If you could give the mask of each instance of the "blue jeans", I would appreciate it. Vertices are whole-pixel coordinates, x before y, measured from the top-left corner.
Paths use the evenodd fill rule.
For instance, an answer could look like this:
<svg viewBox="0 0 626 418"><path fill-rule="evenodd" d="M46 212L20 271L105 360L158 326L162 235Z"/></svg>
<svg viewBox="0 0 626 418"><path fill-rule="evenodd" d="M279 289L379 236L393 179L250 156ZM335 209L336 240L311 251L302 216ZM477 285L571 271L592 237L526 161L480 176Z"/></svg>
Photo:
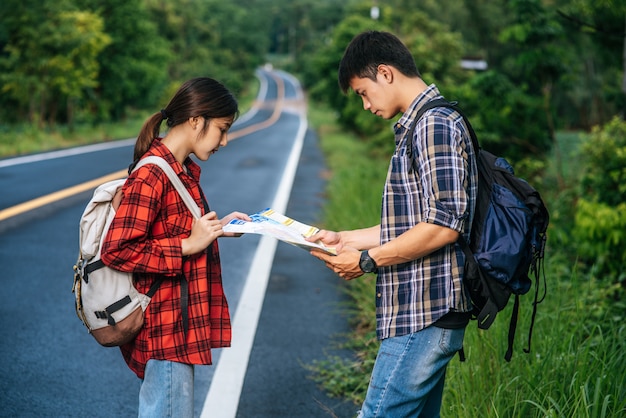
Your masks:
<svg viewBox="0 0 626 418"><path fill-rule="evenodd" d="M147 363L139 394L139 417L154 418L165 417L194 418L194 369L193 365L161 360L151 360Z"/></svg>
<svg viewBox="0 0 626 418"><path fill-rule="evenodd" d="M358 418L391 417L397 418L412 417L421 417L428 418L440 416L440 412L446 369L449 362L462 347L465 329L445 329L431 326L418 332L403 336L390 338L382 340L372 373L366 397Z"/></svg>

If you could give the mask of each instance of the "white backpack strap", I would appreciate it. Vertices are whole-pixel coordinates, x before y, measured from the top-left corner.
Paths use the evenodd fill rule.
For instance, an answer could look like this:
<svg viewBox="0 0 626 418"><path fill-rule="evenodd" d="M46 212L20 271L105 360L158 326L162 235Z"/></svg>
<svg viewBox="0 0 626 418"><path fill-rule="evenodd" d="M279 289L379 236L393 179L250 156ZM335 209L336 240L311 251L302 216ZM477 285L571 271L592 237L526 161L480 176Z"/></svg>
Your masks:
<svg viewBox="0 0 626 418"><path fill-rule="evenodd" d="M199 219L201 216L201 212L197 204L184 185L171 166L163 158L156 156L149 156L140 160L133 170L134 171L146 164L154 164L160 167L170 180L195 219Z"/></svg>

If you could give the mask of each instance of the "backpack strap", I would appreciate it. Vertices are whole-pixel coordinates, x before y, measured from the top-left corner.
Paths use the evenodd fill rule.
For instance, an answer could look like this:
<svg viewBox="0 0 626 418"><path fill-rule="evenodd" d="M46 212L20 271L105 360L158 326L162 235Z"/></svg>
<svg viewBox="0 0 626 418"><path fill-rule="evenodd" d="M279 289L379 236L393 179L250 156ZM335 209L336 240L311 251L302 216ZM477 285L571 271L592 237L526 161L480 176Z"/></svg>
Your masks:
<svg viewBox="0 0 626 418"><path fill-rule="evenodd" d="M154 164L159 166L166 175L181 197L183 201L195 219L201 218L201 211L195 201L178 176L166 160L161 157L152 155L141 159L135 166L132 171L134 171L143 166L149 164ZM188 293L188 283L185 276L181 274L180 281L180 300L184 334L187 335L189 326L188 313L189 294ZM152 297L156 292L163 280L163 277L159 277L152 285L148 293L148 297ZM205 209L209 208L204 197L201 190L201 195Z"/></svg>
<svg viewBox="0 0 626 418"><path fill-rule="evenodd" d="M425 112L436 107L446 107L451 108L458 112L462 117L468 130L470 135L475 156L477 159L480 148L476 134L471 124L465 115L457 106L458 102L451 102L441 97L427 102L418 110L408 133L408 139L411 145L407 150L412 159L412 150L413 136L418 122ZM473 254L462 234L460 235L458 241L467 258L473 261ZM493 304L490 310L482 316L486 318L490 318L490 323L485 327L488 328L498 311L496 306Z"/></svg>
<svg viewBox="0 0 626 418"><path fill-rule="evenodd" d="M458 112L462 117L469 132L476 157L480 148L479 143L475 132L471 124L465 115L457 106L458 102L454 101L452 102L440 97L441 98L434 99L427 102L422 106L416 114L412 124L408 133L408 140L412 142L413 136L418 122L426 111L430 110L437 107L446 107L451 108ZM408 149L411 154L412 146L408 148Z"/></svg>
<svg viewBox="0 0 626 418"><path fill-rule="evenodd" d="M408 149L409 155L412 159L412 151L413 136L418 122L425 112L436 107L445 107L452 108L461 115L468 130L470 135L475 156L478 159L480 147L476 134L471 124L465 115L457 106L458 102L450 102L443 98L437 98L426 103L420 108L415 117L408 134L408 139L412 145ZM482 310L477 314L477 318L479 328L486 329L492 324L499 310L495 302L489 297L486 303ZM519 306L519 295L515 295L515 300L512 314L510 318L507 346L507 350L505 356L507 362L511 360L515 333L517 325ZM462 249L468 261L474 264L478 274L483 275L475 260L473 253L463 235L461 233L457 241ZM530 342L532 331L532 324L529 333L528 346L530 351ZM465 359L464 353L461 352L461 360ZM533 325L534 323L534 313L533 315Z"/></svg>
<svg viewBox="0 0 626 418"><path fill-rule="evenodd" d="M134 168L133 171L147 164L154 164L160 167L170 180L170 181L177 191L195 219L198 219L202 216L199 208L195 201L172 168L162 157L152 155L141 159Z"/></svg>

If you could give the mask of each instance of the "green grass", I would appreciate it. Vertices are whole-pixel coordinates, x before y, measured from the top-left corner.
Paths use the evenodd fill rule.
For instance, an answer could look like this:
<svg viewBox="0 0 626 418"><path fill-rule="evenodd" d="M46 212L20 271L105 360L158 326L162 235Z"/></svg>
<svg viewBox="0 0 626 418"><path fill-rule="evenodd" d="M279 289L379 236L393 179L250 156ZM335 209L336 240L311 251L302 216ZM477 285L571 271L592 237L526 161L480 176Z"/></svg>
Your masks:
<svg viewBox="0 0 626 418"><path fill-rule="evenodd" d="M577 149L586 136L575 133L559 133L563 177L569 182L570 198L563 198L554 179L557 173L554 164L548 166L542 191L551 211L551 224L546 259L546 274L548 281L548 298L539 306L531 354L522 353L527 337L530 296L524 297L513 359L509 364L504 361L509 310L502 311L489 331L479 331L473 322L468 327L465 340L466 362L460 363L456 357L449 366L442 410L443 418L506 417L551 417L616 418L626 416L626 327L619 318L607 317L597 303L602 294L602 283L577 272L556 243L568 238L561 228L569 222L568 206L580 163ZM369 155L367 144L347 134L334 123L335 118L332 112L313 103L309 108L311 125L317 129L329 168L324 227L335 230L369 226L379 222L381 197L388 161ZM349 335L338 336L336 343L353 351L353 358L331 357L308 365L312 376L330 395L351 399L356 405L362 402L378 346L374 331L374 277L369 275L349 282L345 287L351 302L343 307L348 315L352 331ZM29 153L106 140L130 138L137 134L145 115L139 115L125 123L97 126L79 126L73 133L62 127L41 132L30 126L0 127L0 157ZM249 94L240 99L241 109L247 109L254 99L254 85Z"/></svg>
<svg viewBox="0 0 626 418"><path fill-rule="evenodd" d="M33 153L105 141L131 138L135 137L139 131L147 114L139 114L123 122L98 124L94 126L90 124L78 125L71 131L66 126L57 126L40 130L31 125L24 124L0 127L0 158Z"/></svg>
<svg viewBox="0 0 626 418"><path fill-rule="evenodd" d="M146 111L136 111L131 113L126 120L108 123L92 124L77 124L71 131L67 126L60 125L39 129L33 125L24 123L17 125L0 125L0 158L15 156L76 146L106 141L119 140L131 138L136 138L145 120L152 114ZM259 82L256 78L251 80L245 90L237 97L242 114L246 112L252 105L259 87Z"/></svg>
<svg viewBox="0 0 626 418"><path fill-rule="evenodd" d="M456 357L449 365L441 417L460 418L489 417L579 417L599 418L626 416L626 327L621 320L595 314L594 304L600 303L598 295L601 284L588 277L580 275L557 246L553 247L549 238L545 262L548 296L538 309L530 354L522 352L527 345L532 298L530 294L523 297L512 362L504 361L511 305L500 313L489 331L479 330L474 322L468 326L465 341L466 362L461 362ZM368 155L366 144L342 131L335 123L331 112L316 104L309 107L311 125L317 128L330 171L324 226L336 230L368 226L379 222L381 193L388 162ZM351 302L345 308L352 330L348 336L338 336L337 343L354 351L354 358L331 357L309 365L313 377L329 394L350 399L359 405L362 401L378 346L374 336L374 277L367 276L351 281L345 287ZM573 189L577 179L580 157L576 151L586 136L576 133L560 133L558 138L562 159L561 171L569 189ZM558 223L567 223L567 210L557 208L565 203L558 197L554 155L548 163L542 191L545 200L555 207L549 235L562 235Z"/></svg>

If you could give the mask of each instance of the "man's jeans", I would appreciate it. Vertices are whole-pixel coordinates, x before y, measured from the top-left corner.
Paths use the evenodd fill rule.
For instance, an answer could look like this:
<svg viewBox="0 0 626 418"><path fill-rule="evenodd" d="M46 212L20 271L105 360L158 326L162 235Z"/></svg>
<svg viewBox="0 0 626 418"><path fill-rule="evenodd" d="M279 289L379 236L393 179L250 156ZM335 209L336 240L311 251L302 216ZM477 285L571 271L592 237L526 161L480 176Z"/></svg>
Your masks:
<svg viewBox="0 0 626 418"><path fill-rule="evenodd" d="M359 414L358 418L391 417L397 418L410 417L439 417L440 412L446 367L455 354L462 346L465 329L445 329L432 326L418 332L403 336L384 339L381 343L370 381L365 401Z"/></svg>
<svg viewBox="0 0 626 418"><path fill-rule="evenodd" d="M144 378L142 381L139 396L139 417L153 418L160 417L194 418L194 366L170 361L154 360L149 360L146 366Z"/></svg>

